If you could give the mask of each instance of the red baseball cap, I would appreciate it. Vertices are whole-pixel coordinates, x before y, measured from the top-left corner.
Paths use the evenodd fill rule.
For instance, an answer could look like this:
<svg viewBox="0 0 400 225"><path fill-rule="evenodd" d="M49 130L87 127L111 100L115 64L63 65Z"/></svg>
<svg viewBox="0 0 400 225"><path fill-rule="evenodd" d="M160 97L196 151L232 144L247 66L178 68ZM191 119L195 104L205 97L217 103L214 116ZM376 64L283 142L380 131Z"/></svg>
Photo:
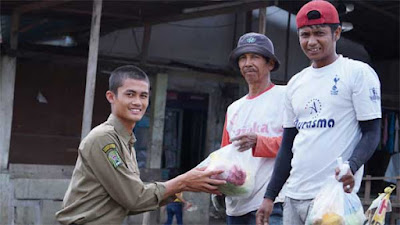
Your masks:
<svg viewBox="0 0 400 225"><path fill-rule="evenodd" d="M314 0L309 2L302 7L297 14L296 19L297 27L298 29L305 26L315 25L322 24L340 24L339 16L337 10L332 4L327 1L321 0Z"/></svg>

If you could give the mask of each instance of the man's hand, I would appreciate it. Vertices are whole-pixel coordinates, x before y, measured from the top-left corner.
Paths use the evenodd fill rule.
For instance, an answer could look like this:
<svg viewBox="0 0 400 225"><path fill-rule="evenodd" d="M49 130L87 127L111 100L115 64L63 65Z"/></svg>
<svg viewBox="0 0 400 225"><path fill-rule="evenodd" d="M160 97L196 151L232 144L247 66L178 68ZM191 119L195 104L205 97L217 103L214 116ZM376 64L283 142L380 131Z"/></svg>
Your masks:
<svg viewBox="0 0 400 225"><path fill-rule="evenodd" d="M351 193L354 187L355 183L354 177L350 169L348 169L347 173L340 178L342 179L338 180L343 183L343 188L346 193ZM337 180L338 178L338 174L339 176L340 170L338 166L335 170L336 178Z"/></svg>
<svg viewBox="0 0 400 225"><path fill-rule="evenodd" d="M186 210L190 208L191 206L192 208L192 203L186 201L184 204L184 205L183 209Z"/></svg>
<svg viewBox="0 0 400 225"><path fill-rule="evenodd" d="M165 182L164 181L165 189L163 200L167 200L170 196L174 196L175 194L183 191L202 192L210 193L220 195L222 194L218 190L218 185L226 184L226 180L219 180L210 178L211 176L220 174L224 170L215 170L205 171L206 167L201 168L195 168L185 173Z"/></svg>
<svg viewBox="0 0 400 225"><path fill-rule="evenodd" d="M269 218L272 212L274 203L273 202L271 199L265 198L264 199L256 214L256 225L269 225Z"/></svg>
<svg viewBox="0 0 400 225"><path fill-rule="evenodd" d="M234 145L239 147L238 151L244 151L252 148L255 147L257 140L257 134L255 133L246 133L248 134L243 134L235 137L230 140Z"/></svg>
<svg viewBox="0 0 400 225"><path fill-rule="evenodd" d="M215 170L205 171L206 167L202 168L195 168L177 177L179 180L180 178L184 185L183 191L202 192L210 193L220 195L222 194L218 191L218 186L226 183L226 181L224 180L212 179L213 178L209 178L214 175L217 175L223 172L223 170Z"/></svg>

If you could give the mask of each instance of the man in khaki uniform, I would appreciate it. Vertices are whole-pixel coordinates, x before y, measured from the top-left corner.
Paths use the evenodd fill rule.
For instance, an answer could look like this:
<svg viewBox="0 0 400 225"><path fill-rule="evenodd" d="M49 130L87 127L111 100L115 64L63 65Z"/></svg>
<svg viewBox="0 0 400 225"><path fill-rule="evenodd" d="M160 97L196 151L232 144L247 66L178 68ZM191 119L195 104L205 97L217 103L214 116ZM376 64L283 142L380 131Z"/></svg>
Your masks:
<svg viewBox="0 0 400 225"><path fill-rule="evenodd" d="M78 157L71 181L63 201L62 209L56 213L57 220L63 224L121 224L127 215L141 213L146 211L153 210L169 201L169 197L183 191L190 191L214 193L219 194L217 187L226 181L211 179L210 176L221 173L223 171L204 171L204 169L193 169L188 172L168 181L145 184L141 181L133 145L136 140L132 131L135 125L143 116L149 103L149 81L147 75L141 70L134 66L122 66L112 72L109 81L109 89L106 93L106 98L110 103L112 112L107 121L94 128L82 141L79 147Z"/></svg>

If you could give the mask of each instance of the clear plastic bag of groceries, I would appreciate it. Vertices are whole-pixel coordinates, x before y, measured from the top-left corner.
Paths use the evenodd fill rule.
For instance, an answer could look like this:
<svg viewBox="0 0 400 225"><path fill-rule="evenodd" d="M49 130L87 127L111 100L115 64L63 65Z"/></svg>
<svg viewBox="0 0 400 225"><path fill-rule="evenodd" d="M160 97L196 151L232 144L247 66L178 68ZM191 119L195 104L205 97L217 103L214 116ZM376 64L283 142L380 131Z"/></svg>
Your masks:
<svg viewBox="0 0 400 225"><path fill-rule="evenodd" d="M254 173L252 165L247 159L249 159L252 157L252 153L250 150L239 152L237 147L232 144L230 144L213 152L203 161L196 167L207 167L206 171L207 170L223 170L224 172L211 178L223 180L227 181L227 183L219 186L219 191L227 196L249 196L254 188Z"/></svg>
<svg viewBox="0 0 400 225"><path fill-rule="evenodd" d="M343 184L336 179L334 175L330 176L326 182L317 195L314 200L313 205L308 215L306 225L358 225L363 224L366 220L364 213L362 204L359 198L355 192L349 193L344 192L343 188ZM346 168L349 169L347 164Z"/></svg>

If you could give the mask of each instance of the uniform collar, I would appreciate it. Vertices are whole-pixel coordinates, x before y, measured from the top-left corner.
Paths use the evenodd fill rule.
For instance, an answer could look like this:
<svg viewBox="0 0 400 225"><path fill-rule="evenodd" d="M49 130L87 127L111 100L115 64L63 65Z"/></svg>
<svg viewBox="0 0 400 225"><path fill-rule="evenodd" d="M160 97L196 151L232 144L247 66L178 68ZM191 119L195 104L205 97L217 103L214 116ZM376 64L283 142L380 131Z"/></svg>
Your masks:
<svg viewBox="0 0 400 225"><path fill-rule="evenodd" d="M117 117L112 114L111 113L107 120L107 124L108 123L115 127L116 132L120 135L125 143L134 144L132 143L136 142L136 138L134 134L130 134L123 125Z"/></svg>

